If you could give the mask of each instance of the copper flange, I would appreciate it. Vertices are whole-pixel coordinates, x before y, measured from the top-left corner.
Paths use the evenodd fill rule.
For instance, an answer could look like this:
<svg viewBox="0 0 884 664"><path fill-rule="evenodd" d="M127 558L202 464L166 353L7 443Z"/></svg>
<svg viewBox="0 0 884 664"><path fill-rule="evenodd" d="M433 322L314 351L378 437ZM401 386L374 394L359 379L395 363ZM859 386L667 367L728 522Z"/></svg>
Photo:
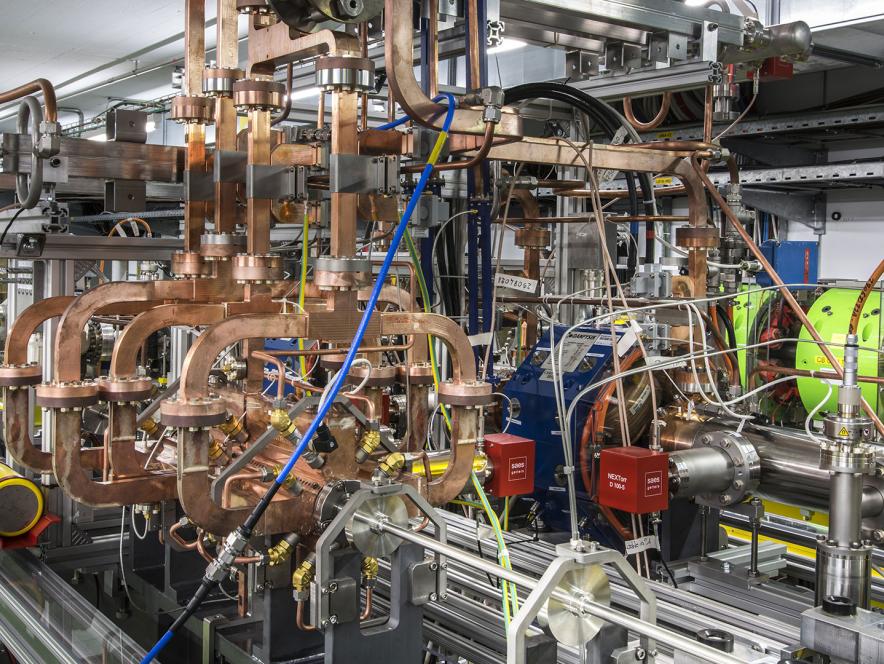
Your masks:
<svg viewBox="0 0 884 664"><path fill-rule="evenodd" d="M683 248L704 249L710 249L718 247L720 239L718 230L710 226L698 227L685 226L676 228L676 245Z"/></svg>
<svg viewBox="0 0 884 664"><path fill-rule="evenodd" d="M328 370L335 371L339 370L342 366L346 357L346 353L342 353L340 354L330 354L321 356L320 362L320 366Z"/></svg>
<svg viewBox="0 0 884 664"><path fill-rule="evenodd" d="M365 385L367 387L385 387L392 386L396 381L396 376L397 372L395 366L378 366L369 368L363 365L351 366L345 381L350 384L359 384L369 373L369 377Z"/></svg>
<svg viewBox="0 0 884 664"><path fill-rule="evenodd" d="M227 409L225 401L219 397L202 397L184 401L177 398L170 398L161 403L161 423L167 426L185 428L207 428L223 423L227 418Z"/></svg>
<svg viewBox="0 0 884 664"><path fill-rule="evenodd" d="M345 90L365 92L374 88L374 62L368 58L345 56L322 56L316 62L316 84L324 90Z"/></svg>
<svg viewBox="0 0 884 664"><path fill-rule="evenodd" d="M121 403L143 401L149 398L153 392L153 381L148 377L133 376L120 378L100 377L97 382L100 398L104 401Z"/></svg>
<svg viewBox="0 0 884 664"><path fill-rule="evenodd" d="M210 97L223 97L228 98L232 97L234 83L245 76L242 69L221 67L210 67L203 70L203 79L202 84L204 94Z"/></svg>
<svg viewBox="0 0 884 664"><path fill-rule="evenodd" d="M248 111L252 110L269 111L275 111L280 109L284 106L285 85L281 82L266 80L250 79L246 78L234 82L233 93L234 104L238 110Z"/></svg>
<svg viewBox="0 0 884 664"><path fill-rule="evenodd" d="M207 261L220 260L228 260L232 257L240 253L245 249L247 239L245 235L236 233L206 233L201 236L200 243L200 253Z"/></svg>
<svg viewBox="0 0 884 664"><path fill-rule="evenodd" d="M369 286L371 282L371 264L369 259L341 257L324 256L317 258L314 272L314 282L320 289L333 290L331 289L354 290Z"/></svg>
<svg viewBox="0 0 884 664"><path fill-rule="evenodd" d="M170 111L170 117L177 122L187 124L211 124L214 120L215 103L213 99L207 97L184 95L180 95L173 98Z"/></svg>
<svg viewBox="0 0 884 664"><path fill-rule="evenodd" d="M42 407L56 409L73 409L82 408L97 403L99 399L98 385L93 381L74 381L58 383L46 383L39 385L35 388L35 397L36 404Z"/></svg>
<svg viewBox="0 0 884 664"><path fill-rule="evenodd" d="M13 388L37 385L42 382L42 367L36 363L27 363L14 365L4 364L0 365L0 387L11 387Z"/></svg>
<svg viewBox="0 0 884 664"><path fill-rule="evenodd" d="M412 385L431 385L434 383L432 366L428 363L415 363L413 364L402 364L397 367L397 372L398 378L401 383L405 383L406 381Z"/></svg>
<svg viewBox="0 0 884 664"><path fill-rule="evenodd" d="M232 278L238 283L269 283L283 279L284 275L283 257L273 254L238 254L233 257Z"/></svg>
<svg viewBox="0 0 884 664"><path fill-rule="evenodd" d="M490 383L478 381L473 381L462 383L448 381L440 384L438 390L438 398L440 403L453 406L484 406L492 403L492 387Z"/></svg>
<svg viewBox="0 0 884 664"><path fill-rule="evenodd" d="M199 252L191 251L175 251L171 257L171 270L173 274L180 278L207 278L212 276L212 267Z"/></svg>
<svg viewBox="0 0 884 664"><path fill-rule="evenodd" d="M518 228L515 232L515 245L524 248L532 248L543 249L549 246L551 239L551 233L548 229L532 227Z"/></svg>

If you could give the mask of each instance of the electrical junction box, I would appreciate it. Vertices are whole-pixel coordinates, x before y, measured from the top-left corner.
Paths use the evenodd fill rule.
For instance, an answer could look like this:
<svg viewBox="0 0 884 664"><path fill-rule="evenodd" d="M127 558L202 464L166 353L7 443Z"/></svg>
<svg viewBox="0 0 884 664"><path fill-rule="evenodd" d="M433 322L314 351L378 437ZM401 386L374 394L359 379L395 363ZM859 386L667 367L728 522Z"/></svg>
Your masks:
<svg viewBox="0 0 884 664"><path fill-rule="evenodd" d="M782 241L769 240L762 243L760 247L762 252L786 284L804 284L813 285L817 283L818 277L819 251L818 243L809 241ZM763 287L773 286L770 276L763 270L756 277L757 284Z"/></svg>
<svg viewBox="0 0 884 664"><path fill-rule="evenodd" d="M603 505L633 514L644 514L657 511L662 511L668 509L668 457L666 453L650 451L644 447L626 447L608 448L601 451L598 484L598 502Z"/></svg>
<svg viewBox="0 0 884 664"><path fill-rule="evenodd" d="M493 496L502 497L531 494L534 489L535 441L508 433L494 433L485 436L485 452L492 465L492 474L485 487Z"/></svg>

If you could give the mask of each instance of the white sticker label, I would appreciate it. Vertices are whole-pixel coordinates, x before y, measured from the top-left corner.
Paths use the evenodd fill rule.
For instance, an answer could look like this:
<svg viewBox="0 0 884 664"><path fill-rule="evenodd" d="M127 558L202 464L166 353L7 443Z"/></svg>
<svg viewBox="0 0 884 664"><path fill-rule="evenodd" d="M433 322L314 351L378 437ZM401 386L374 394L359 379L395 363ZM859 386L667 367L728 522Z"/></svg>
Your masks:
<svg viewBox="0 0 884 664"><path fill-rule="evenodd" d="M469 336L468 338L472 346L484 346L490 344L492 339L492 332L484 332Z"/></svg>
<svg viewBox="0 0 884 664"><path fill-rule="evenodd" d="M601 335L595 333L573 332L565 338L564 342L560 344L557 338L556 349L556 370L559 375L575 371L586 356L593 345L602 343ZM552 364L552 357L548 355L541 367L543 371L539 380L553 381ZM559 351L561 351L561 363L559 359Z"/></svg>
<svg viewBox="0 0 884 664"><path fill-rule="evenodd" d="M646 536L626 541L625 542L625 555L637 554L650 549L659 549L657 538L655 535L646 535Z"/></svg>
<svg viewBox="0 0 884 664"><path fill-rule="evenodd" d="M497 287L507 288L533 294L537 293L538 281L533 279L497 272L495 278L495 283Z"/></svg>

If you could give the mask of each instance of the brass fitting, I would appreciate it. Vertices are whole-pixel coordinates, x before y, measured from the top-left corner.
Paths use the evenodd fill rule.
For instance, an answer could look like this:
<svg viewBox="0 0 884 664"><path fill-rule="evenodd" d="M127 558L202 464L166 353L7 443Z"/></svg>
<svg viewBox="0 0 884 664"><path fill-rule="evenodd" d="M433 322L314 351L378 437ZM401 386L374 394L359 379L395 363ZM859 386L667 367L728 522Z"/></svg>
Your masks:
<svg viewBox="0 0 884 664"><path fill-rule="evenodd" d="M379 464L379 468L386 476L391 478L398 474L404 467L406 460L404 454L398 452L394 452L383 458Z"/></svg>
<svg viewBox="0 0 884 664"><path fill-rule="evenodd" d="M210 444L208 455L210 460L214 461L221 457L225 452L224 448L218 441L213 439Z"/></svg>
<svg viewBox="0 0 884 664"><path fill-rule="evenodd" d="M361 569L363 580L368 583L372 582L377 578L379 570L379 564L377 558L365 556L362 560Z"/></svg>
<svg viewBox="0 0 884 664"><path fill-rule="evenodd" d="M364 434L356 450L356 459L357 463L364 463L373 452L380 446L381 439L379 430L367 430Z"/></svg>
<svg viewBox="0 0 884 664"><path fill-rule="evenodd" d="M268 566L275 566L283 563L287 561L291 555L298 540L297 534L291 534L268 549L267 554Z"/></svg>
<svg viewBox="0 0 884 664"><path fill-rule="evenodd" d="M289 472L289 473L281 484L284 489L291 490L296 490L298 486L298 480L293 471ZM284 467L280 464L276 464L272 469L274 477L279 477Z"/></svg>
<svg viewBox="0 0 884 664"><path fill-rule="evenodd" d="M218 425L218 429L229 438L236 439L240 442L244 442L248 439L248 435L244 431L243 420L232 415L228 417L226 421Z"/></svg>
<svg viewBox="0 0 884 664"><path fill-rule="evenodd" d="M149 436L153 435L160 430L160 426L157 421L149 417L141 423L139 428Z"/></svg>
<svg viewBox="0 0 884 664"><path fill-rule="evenodd" d="M270 414L270 424L285 437L294 442L293 438L298 434L295 422L289 416L287 411L283 408L273 408Z"/></svg>
<svg viewBox="0 0 884 664"><path fill-rule="evenodd" d="M297 593L305 593L309 592L309 587L315 576L315 568L313 556L304 559L294 572L292 576L292 582L293 590Z"/></svg>

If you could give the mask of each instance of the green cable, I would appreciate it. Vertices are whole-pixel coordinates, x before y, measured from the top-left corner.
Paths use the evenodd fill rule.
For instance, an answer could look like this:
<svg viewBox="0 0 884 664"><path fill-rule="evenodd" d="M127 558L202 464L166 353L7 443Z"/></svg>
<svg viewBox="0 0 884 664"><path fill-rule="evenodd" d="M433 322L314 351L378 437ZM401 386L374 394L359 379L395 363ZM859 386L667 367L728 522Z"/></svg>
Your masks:
<svg viewBox="0 0 884 664"><path fill-rule="evenodd" d="M473 470L471 474L471 480L498 544L498 558L501 565L508 569L512 568L502 530L497 514L493 510L481 484ZM426 313L431 313L429 295L416 247L410 232L406 230L404 237L415 271L423 304L423 308ZM511 619L510 608L510 601L512 601L513 612L518 612L518 599L516 584L504 582L501 586L503 593L503 604L505 623L507 628ZM439 381L439 374L435 354L433 337L428 334L430 360L434 383L438 395ZM444 403L439 405L449 430L451 429L451 421Z"/></svg>
<svg viewBox="0 0 884 664"><path fill-rule="evenodd" d="M309 219L307 207L305 206L304 216L302 230L302 246L300 272L300 278L298 304L301 312L304 313L305 295L305 287L307 279L309 236ZM306 359L303 354L299 356L299 363L302 380L307 381L306 363ZM299 337L298 340L298 347L300 351L304 351L304 339ZM306 392L308 397L310 392Z"/></svg>

